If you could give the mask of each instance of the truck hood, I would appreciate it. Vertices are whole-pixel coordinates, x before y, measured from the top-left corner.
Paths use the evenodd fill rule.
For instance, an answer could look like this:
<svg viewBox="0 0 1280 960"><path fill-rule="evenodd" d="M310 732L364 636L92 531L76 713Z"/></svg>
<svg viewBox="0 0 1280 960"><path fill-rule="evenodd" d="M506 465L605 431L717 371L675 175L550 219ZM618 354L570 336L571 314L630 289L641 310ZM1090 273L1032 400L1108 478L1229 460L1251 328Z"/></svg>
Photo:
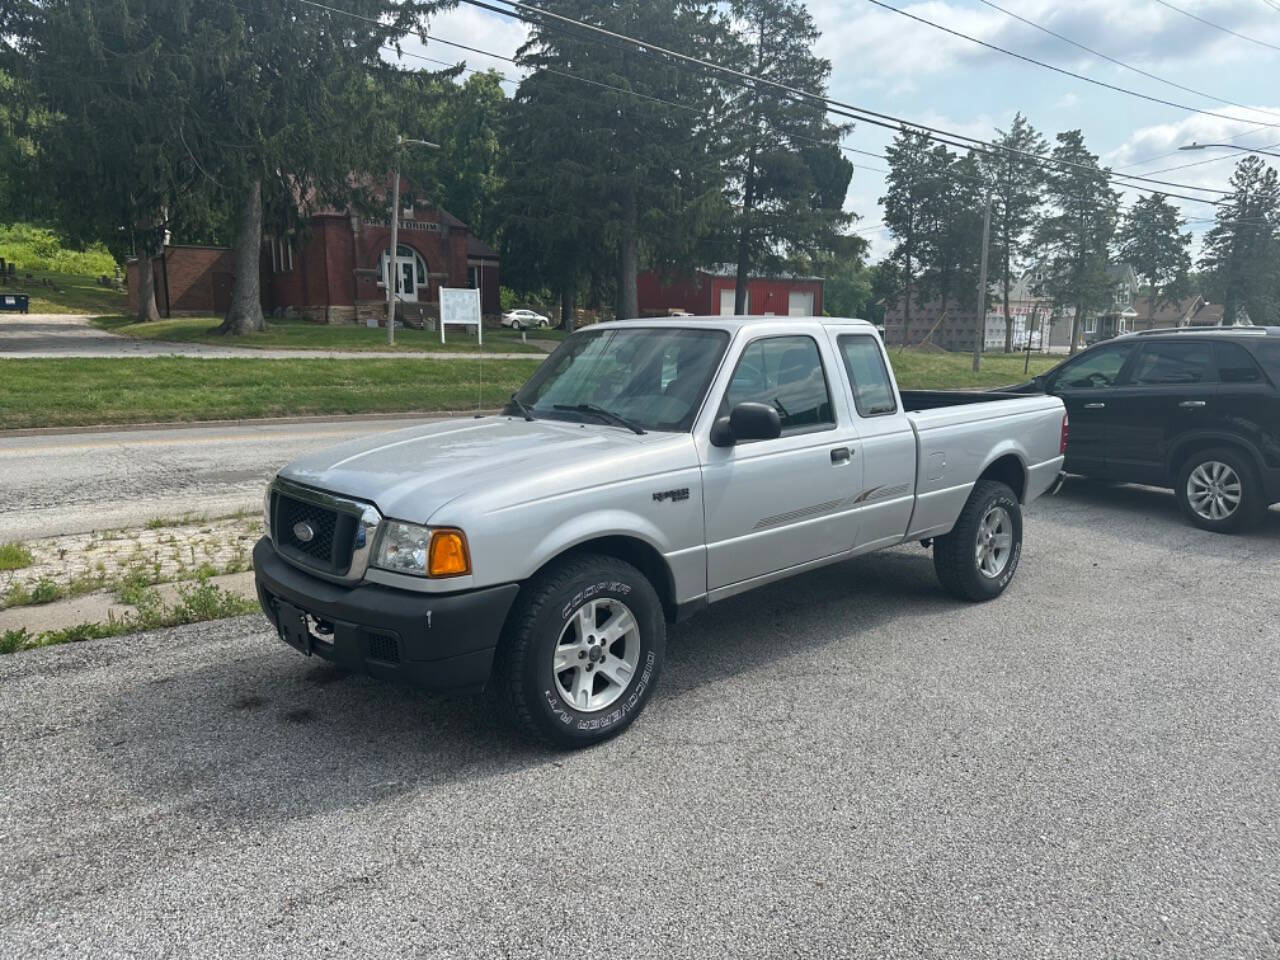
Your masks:
<svg viewBox="0 0 1280 960"><path fill-rule="evenodd" d="M501 416L438 422L353 440L295 460L279 472L280 477L323 490L374 503L384 516L424 524L441 507L461 495L483 489L494 495L506 489L505 501L535 498L598 483L603 472L617 478L615 463L642 449L683 439L693 451L688 435L652 432L641 436L610 425L543 420L532 421Z"/></svg>

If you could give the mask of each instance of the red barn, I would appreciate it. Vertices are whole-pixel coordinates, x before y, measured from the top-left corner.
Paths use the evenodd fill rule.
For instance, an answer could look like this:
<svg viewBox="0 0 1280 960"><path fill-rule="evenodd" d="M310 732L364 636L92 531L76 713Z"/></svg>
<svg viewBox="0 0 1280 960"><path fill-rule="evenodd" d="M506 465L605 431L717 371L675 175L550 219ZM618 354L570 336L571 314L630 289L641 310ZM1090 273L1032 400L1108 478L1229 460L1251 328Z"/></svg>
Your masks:
<svg viewBox="0 0 1280 960"><path fill-rule="evenodd" d="M662 316L681 311L700 316L730 315L734 313L736 282L736 266L721 265L695 272L691 278L662 278L657 272L651 271L640 275L637 280L639 310L642 316ZM818 277L775 276L749 278L747 285L747 313L754 315L804 316L821 316L823 309L823 279Z"/></svg>
<svg viewBox="0 0 1280 960"><path fill-rule="evenodd" d="M355 322L385 317L386 291L385 280L390 262L390 221L384 217L370 217L350 211L323 209L311 215L303 242L290 237L265 237L261 265L263 310L298 316L325 323ZM470 234L468 226L444 210L417 204L412 188L406 185L402 193L395 265L402 279L400 299L429 316L438 315L440 287L473 287L481 290L482 312L493 315L500 311L498 254ZM231 252L228 248L166 245L162 254L154 259L157 303L162 313L223 313L228 306L233 273ZM137 262L128 263L131 306L136 310Z"/></svg>

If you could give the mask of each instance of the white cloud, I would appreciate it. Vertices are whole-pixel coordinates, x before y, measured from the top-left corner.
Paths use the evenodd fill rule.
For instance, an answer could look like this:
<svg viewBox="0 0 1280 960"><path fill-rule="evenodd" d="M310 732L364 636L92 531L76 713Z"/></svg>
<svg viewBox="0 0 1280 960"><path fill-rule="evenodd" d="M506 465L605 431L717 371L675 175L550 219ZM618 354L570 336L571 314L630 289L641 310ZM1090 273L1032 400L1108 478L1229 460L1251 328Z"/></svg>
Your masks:
<svg viewBox="0 0 1280 960"><path fill-rule="evenodd" d="M463 4L432 17L429 29L430 38L425 47L417 37L406 38L401 45L406 52L451 64L463 63L468 69L481 71L492 69L517 81L522 73L503 57L513 57L528 36L527 28L521 21L492 14L471 6ZM403 66L433 70L442 69L441 65L409 56L400 61ZM448 45L446 40L494 53L497 57L483 55ZM394 60L394 55L387 53L387 59ZM512 88L509 84L506 88L509 94Z"/></svg>
<svg viewBox="0 0 1280 960"><path fill-rule="evenodd" d="M1081 98L1075 93L1069 92L1062 95L1054 104L1055 109L1068 110L1074 110L1081 102Z"/></svg>

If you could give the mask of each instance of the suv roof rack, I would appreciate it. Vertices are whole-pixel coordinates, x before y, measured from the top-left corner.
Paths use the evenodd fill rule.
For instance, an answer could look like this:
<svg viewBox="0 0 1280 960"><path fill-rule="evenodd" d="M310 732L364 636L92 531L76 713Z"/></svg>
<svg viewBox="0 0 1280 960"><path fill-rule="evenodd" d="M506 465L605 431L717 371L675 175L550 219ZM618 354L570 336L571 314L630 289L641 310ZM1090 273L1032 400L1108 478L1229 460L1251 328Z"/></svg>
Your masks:
<svg viewBox="0 0 1280 960"><path fill-rule="evenodd" d="M1211 333L1216 334L1227 334L1251 336L1265 336L1269 333L1266 327L1250 326L1185 326L1187 327L1157 328L1133 332L1132 336L1149 336L1153 335Z"/></svg>

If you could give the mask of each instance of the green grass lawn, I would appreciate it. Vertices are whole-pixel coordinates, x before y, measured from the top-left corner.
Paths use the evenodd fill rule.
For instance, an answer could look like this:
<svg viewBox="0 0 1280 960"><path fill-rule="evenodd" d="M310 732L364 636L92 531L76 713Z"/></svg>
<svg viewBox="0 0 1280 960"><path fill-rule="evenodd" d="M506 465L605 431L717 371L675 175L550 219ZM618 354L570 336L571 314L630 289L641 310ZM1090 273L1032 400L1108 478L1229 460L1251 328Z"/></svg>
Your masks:
<svg viewBox="0 0 1280 960"><path fill-rule="evenodd" d="M259 349L303 349L326 350L419 352L430 351L479 353L474 336L459 327L447 330L447 344L441 345L439 333L405 328L395 330L395 347L388 347L385 328L369 328L353 324L331 325L319 324L296 319L268 319L266 331L239 337L227 337L214 332L222 320L216 317L177 317L142 323L129 316L104 316L93 319L94 326L117 334L149 340ZM521 343L518 334L508 330L485 330L483 351L540 354L545 352L532 343Z"/></svg>
<svg viewBox="0 0 1280 960"><path fill-rule="evenodd" d="M15 284L0 286L0 296L7 294L24 294L30 296L29 311L34 314L88 314L92 315L117 313L128 308L127 293L100 286L96 276L48 273L35 273L36 280L47 279L54 283L54 288L38 285L25 286L21 275Z"/></svg>
<svg viewBox="0 0 1280 960"><path fill-rule="evenodd" d="M474 359L426 360L373 359L357 363L347 360L309 359L85 358L0 360L0 429L53 426L191 421L308 415L465 410L499 407L536 367L539 358L482 362Z"/></svg>
<svg viewBox="0 0 1280 960"><path fill-rule="evenodd" d="M1025 358L1023 354L983 354L980 372L974 373L971 368L972 358L971 354L922 352L910 349L904 351L890 347L889 355L900 389L977 389L1016 384L1048 370L1065 358L1032 354L1028 372L1023 373Z"/></svg>

